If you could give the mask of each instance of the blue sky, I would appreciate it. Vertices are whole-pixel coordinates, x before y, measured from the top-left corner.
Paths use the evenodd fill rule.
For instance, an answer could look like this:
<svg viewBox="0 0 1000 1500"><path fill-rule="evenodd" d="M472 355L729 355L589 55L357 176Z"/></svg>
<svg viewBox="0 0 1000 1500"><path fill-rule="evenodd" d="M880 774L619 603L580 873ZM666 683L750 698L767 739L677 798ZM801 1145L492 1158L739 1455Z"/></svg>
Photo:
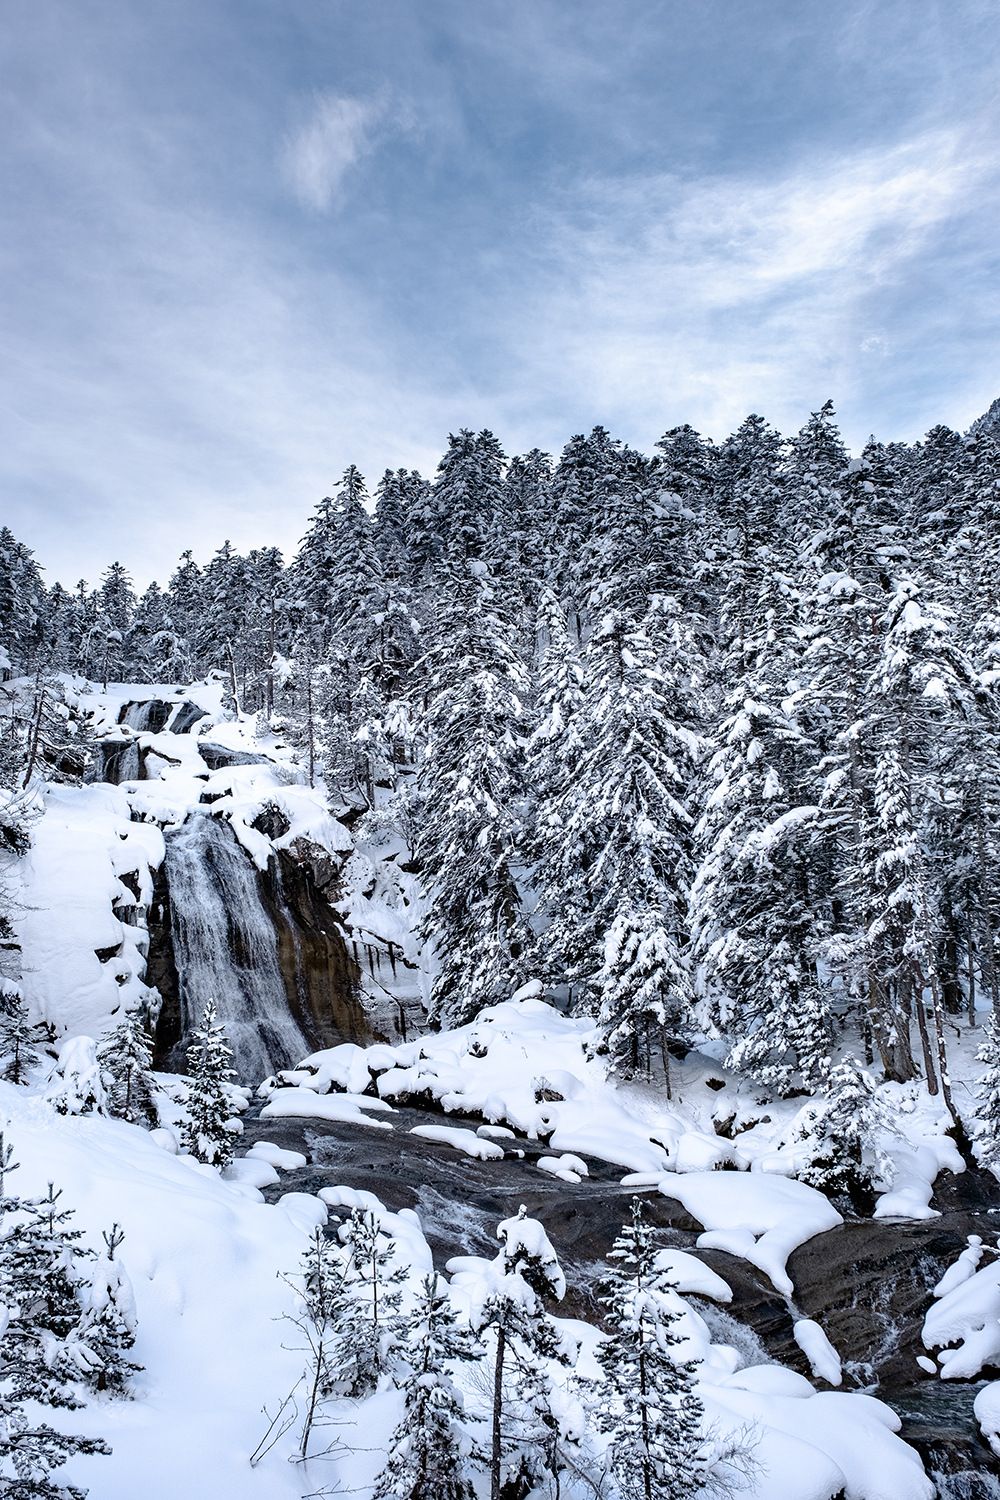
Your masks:
<svg viewBox="0 0 1000 1500"><path fill-rule="evenodd" d="M868 435L915 440L937 420L962 429L1000 393L1000 238L997 208L1000 5L973 0L685 0L84 0L7 0L0 36L0 318L0 486L2 518L67 587L120 558L142 582L166 579L185 546L204 562L222 541L293 549L314 504L355 461L374 485L385 466L433 470L450 429L491 426L511 454L537 445L552 451L598 421L647 452L665 429L686 420L720 441L752 410L792 432L829 396L854 447Z"/></svg>

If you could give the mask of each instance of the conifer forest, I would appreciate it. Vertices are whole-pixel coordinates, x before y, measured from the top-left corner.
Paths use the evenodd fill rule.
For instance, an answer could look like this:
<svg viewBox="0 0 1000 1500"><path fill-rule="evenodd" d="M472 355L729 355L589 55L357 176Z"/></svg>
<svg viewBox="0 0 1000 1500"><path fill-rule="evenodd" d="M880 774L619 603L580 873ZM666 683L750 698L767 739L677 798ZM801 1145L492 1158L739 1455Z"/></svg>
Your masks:
<svg viewBox="0 0 1000 1500"><path fill-rule="evenodd" d="M5 527L0 546L0 1496L222 1499L358 1494L377 1500L686 1500L743 1495L768 1500L993 1500L1000 1491L1000 401L964 435L937 425L917 444L876 441L850 457L829 401L790 438L754 414L721 443L678 425L645 455L599 426L550 453L509 456L490 430L452 434L436 472L347 470L303 520L299 550L189 552L142 593L116 559L96 581L60 581Z"/></svg>

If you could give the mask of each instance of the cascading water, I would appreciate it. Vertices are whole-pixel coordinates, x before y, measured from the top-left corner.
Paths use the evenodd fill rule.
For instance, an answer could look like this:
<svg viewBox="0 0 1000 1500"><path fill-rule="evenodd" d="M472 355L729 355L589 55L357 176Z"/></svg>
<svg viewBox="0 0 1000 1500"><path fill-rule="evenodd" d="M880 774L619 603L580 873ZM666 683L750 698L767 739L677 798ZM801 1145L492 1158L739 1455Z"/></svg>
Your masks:
<svg viewBox="0 0 1000 1500"><path fill-rule="evenodd" d="M234 1066L242 1082L255 1083L277 1069L291 1067L312 1050L290 1013L278 960L277 934L273 923L262 903L255 868L226 823L207 814L195 814L166 837L166 871L172 910L174 954L178 973L182 1025L185 1036L197 1022L208 999L213 998L234 1055Z"/></svg>

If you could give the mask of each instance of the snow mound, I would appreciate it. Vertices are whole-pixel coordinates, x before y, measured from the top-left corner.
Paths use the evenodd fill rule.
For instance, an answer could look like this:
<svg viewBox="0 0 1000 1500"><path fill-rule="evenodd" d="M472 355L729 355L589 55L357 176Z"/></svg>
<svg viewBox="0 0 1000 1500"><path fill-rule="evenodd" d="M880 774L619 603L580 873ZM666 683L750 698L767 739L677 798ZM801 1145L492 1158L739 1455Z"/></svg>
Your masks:
<svg viewBox="0 0 1000 1500"><path fill-rule="evenodd" d="M794 1289L785 1269L788 1256L800 1245L844 1221L821 1192L791 1178L754 1173L713 1172L698 1174L664 1174L657 1183L662 1195L678 1200L706 1228L697 1241L698 1247L724 1250L750 1262L765 1273L779 1292L790 1297Z"/></svg>
<svg viewBox="0 0 1000 1500"><path fill-rule="evenodd" d="M504 1159L504 1149L491 1141L480 1138L476 1133L466 1129L451 1127L428 1125L413 1127L409 1134L446 1144L470 1156L483 1160Z"/></svg>
<svg viewBox="0 0 1000 1500"><path fill-rule="evenodd" d="M925 1348L942 1350L937 1356L942 1379L972 1379L986 1364L996 1364L1000 1355L1000 1260L978 1271L944 1294L928 1311L923 1324L922 1339ZM958 1348L944 1347L958 1342Z"/></svg>
<svg viewBox="0 0 1000 1500"><path fill-rule="evenodd" d="M390 1131L393 1127L386 1121L369 1119L363 1111L367 1110L392 1112L381 1100L347 1093L319 1096L309 1088L278 1089L261 1111L261 1118L298 1117L313 1118L357 1124Z"/></svg>

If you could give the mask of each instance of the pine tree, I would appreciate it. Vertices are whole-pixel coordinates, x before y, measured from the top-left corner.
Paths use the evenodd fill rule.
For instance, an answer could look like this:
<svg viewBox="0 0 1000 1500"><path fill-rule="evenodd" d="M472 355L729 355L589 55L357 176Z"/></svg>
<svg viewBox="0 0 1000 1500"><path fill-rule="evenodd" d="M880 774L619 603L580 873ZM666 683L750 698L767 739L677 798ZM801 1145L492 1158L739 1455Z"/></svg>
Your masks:
<svg viewBox="0 0 1000 1500"><path fill-rule="evenodd" d="M200 1022L192 1031L192 1041L187 1051L187 1067L189 1083L188 1118L182 1128L182 1142L185 1149L199 1161L223 1168L231 1163L233 1156L233 1136L230 1126L233 1110L226 1084L237 1075L228 1065L233 1053L227 1044L224 1026L217 1021L214 1001L208 1000Z"/></svg>
<svg viewBox="0 0 1000 1500"><path fill-rule="evenodd" d="M9 980L0 977L0 1076L10 1083L21 1084L28 1082L28 1075L38 1065L39 1057L37 1050L41 1028L29 1023L19 988Z"/></svg>
<svg viewBox="0 0 1000 1500"><path fill-rule="evenodd" d="M977 1084L974 1116L977 1123L977 1159L982 1167L992 1167L1000 1158L1000 1015L992 1010L984 1028L982 1041L976 1057L985 1066Z"/></svg>
<svg viewBox="0 0 1000 1500"><path fill-rule="evenodd" d="M644 1222L641 1200L634 1198L631 1221L624 1225L609 1256L617 1264L606 1280L603 1296L609 1337L595 1351L606 1376L608 1393L598 1408L598 1427L610 1437L610 1468L623 1500L686 1500L704 1490L708 1478L705 1440L702 1433L704 1407L695 1390L695 1363L678 1360L672 1352L681 1341L672 1328L680 1315L671 1302L670 1285L656 1269L650 1226Z"/></svg>
<svg viewBox="0 0 1000 1500"><path fill-rule="evenodd" d="M155 1083L152 1077L152 1046L144 1019L137 1010L126 1015L123 1021L103 1038L97 1049L97 1058L103 1070L108 1109L111 1114L135 1124L145 1123L155 1127L159 1120L154 1097Z"/></svg>
<svg viewBox="0 0 1000 1500"><path fill-rule="evenodd" d="M880 1134L893 1128L891 1114L879 1098L875 1083L855 1057L847 1056L833 1067L825 1090L826 1100L813 1113L801 1132L812 1153L810 1164L800 1175L801 1180L828 1193L843 1193L853 1198L859 1191L870 1194L879 1178L892 1179L891 1161L880 1145Z"/></svg>
<svg viewBox="0 0 1000 1500"><path fill-rule="evenodd" d="M396 1348L404 1326L400 1311L403 1284L407 1274L405 1265L390 1269L396 1250L395 1242L382 1234L377 1216L369 1210L354 1209L342 1233L348 1252L344 1283L351 1293L340 1314L331 1360L338 1385L344 1394L359 1398L375 1390L384 1376L391 1375L396 1363Z"/></svg>
<svg viewBox="0 0 1000 1500"><path fill-rule="evenodd" d="M517 1216L499 1224L497 1234L504 1248L489 1269L473 1302L470 1324L480 1336L489 1329L494 1338L493 1367L492 1438L490 1454L491 1500L500 1500L504 1453L513 1460L508 1485L523 1497L548 1469L555 1475L558 1469L557 1426L550 1403L551 1385L544 1362L560 1358L559 1343L542 1303L543 1295L560 1299L565 1293L565 1281L554 1251L540 1222L527 1217L523 1205Z"/></svg>
<svg viewBox="0 0 1000 1500"><path fill-rule="evenodd" d="M374 1489L373 1500L474 1500L474 1485L461 1471L472 1446L460 1426L464 1403L450 1376L449 1367L453 1362L476 1360L482 1353L470 1331L458 1327L446 1290L440 1287L436 1274L425 1276L420 1296L408 1319L408 1338L400 1353L410 1369L403 1384L405 1395L404 1412L390 1442L389 1461Z"/></svg>
<svg viewBox="0 0 1000 1500"><path fill-rule="evenodd" d="M134 1292L127 1272L118 1254L125 1235L116 1223L110 1232L103 1232L105 1249L88 1268L84 1283L77 1291L82 1313L73 1341L86 1351L86 1379L93 1389L120 1395L127 1394L131 1377L143 1368L126 1358L126 1351L133 1348L137 1326Z"/></svg>
<svg viewBox="0 0 1000 1500"><path fill-rule="evenodd" d="M346 1278L347 1259L340 1246L317 1227L302 1258L301 1271L295 1280L284 1278L297 1294L300 1308L288 1318L302 1334L307 1362L302 1378L304 1409L303 1425L299 1440L299 1453L303 1460L310 1457L310 1444L315 1428L322 1423L322 1404L337 1392L339 1372L336 1350L341 1321L351 1301ZM279 1423L286 1407L294 1397L294 1390L280 1410L251 1462L268 1450L270 1434Z"/></svg>
<svg viewBox="0 0 1000 1500"><path fill-rule="evenodd" d="M439 576L440 604L428 649L419 666L428 706L422 722L428 740L418 779L427 814L416 853L423 864L429 900L420 931L425 944L434 943L438 962L432 993L432 1016L446 1025L460 1024L482 1006L510 993L520 957L519 898L514 874L520 789L520 741L529 682L504 605L480 562L445 567Z"/></svg>

